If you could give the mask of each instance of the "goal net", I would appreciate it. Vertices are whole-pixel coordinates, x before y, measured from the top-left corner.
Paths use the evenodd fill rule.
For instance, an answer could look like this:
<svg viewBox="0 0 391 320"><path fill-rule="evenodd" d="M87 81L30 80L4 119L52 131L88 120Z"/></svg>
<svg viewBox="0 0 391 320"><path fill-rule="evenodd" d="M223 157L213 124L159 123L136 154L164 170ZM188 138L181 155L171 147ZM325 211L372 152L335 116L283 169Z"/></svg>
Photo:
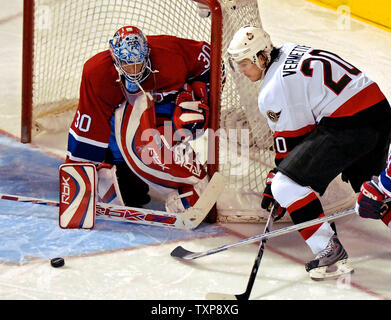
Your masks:
<svg viewBox="0 0 391 320"><path fill-rule="evenodd" d="M77 106L83 63L93 55L108 48L108 41L119 28L126 25L138 26L147 35L166 34L207 41L211 44L211 131L218 132L217 144L207 141L209 155L212 149L218 161L208 164L209 172L219 171L226 177L228 184L217 204L217 220L228 222L259 222L267 219L267 213L260 209L261 198L267 173L274 167L273 137L257 106L258 83L253 83L243 76L231 73L229 69L224 67L226 49L233 35L241 26L250 25L261 26L261 22L257 0L196 0L212 7L211 16L204 18L199 15L197 3L191 0L24 0L24 29L22 125L22 142L29 142L34 139L34 135L44 131L68 130ZM341 210L351 206L354 198L349 186L336 179L322 200L326 212ZM222 92L220 82L222 71L226 76L226 81Z"/></svg>

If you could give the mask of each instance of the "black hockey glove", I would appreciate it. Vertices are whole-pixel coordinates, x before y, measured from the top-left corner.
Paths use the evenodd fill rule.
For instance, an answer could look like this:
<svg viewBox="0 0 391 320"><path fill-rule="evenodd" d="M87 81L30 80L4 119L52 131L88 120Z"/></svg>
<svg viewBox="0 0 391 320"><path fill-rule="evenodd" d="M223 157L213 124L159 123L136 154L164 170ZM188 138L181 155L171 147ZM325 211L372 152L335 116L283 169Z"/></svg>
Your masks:
<svg viewBox="0 0 391 320"><path fill-rule="evenodd" d="M274 217L275 215L274 221L277 221L281 219L284 215L286 211L286 209L281 207L275 200L272 194L271 189L271 184L274 177L277 172L277 168L275 168L271 170L270 171L266 178L266 186L264 190L261 205L262 208L269 212L273 207L274 213Z"/></svg>
<svg viewBox="0 0 391 320"><path fill-rule="evenodd" d="M271 170L270 171L266 178L266 186L263 193L263 199L262 197L261 207L269 212L270 212L271 209L275 201L271 191L271 184L274 177L277 172L277 169L275 168Z"/></svg>

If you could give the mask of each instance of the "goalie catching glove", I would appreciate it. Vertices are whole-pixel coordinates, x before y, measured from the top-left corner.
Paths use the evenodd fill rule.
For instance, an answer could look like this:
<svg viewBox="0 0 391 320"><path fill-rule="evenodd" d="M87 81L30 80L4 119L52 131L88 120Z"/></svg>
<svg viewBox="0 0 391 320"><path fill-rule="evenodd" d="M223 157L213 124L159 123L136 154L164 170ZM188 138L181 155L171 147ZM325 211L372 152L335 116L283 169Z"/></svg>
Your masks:
<svg viewBox="0 0 391 320"><path fill-rule="evenodd" d="M282 208L275 200L272 194L271 187L272 181L277 171L276 167L275 169L270 170L268 176L267 174L266 182L266 186L264 190L261 205L262 208L269 212L273 209L275 218L274 219L275 222L279 220L284 216L286 212L286 208Z"/></svg>
<svg viewBox="0 0 391 320"><path fill-rule="evenodd" d="M173 121L175 129L175 133L182 140L194 139L203 134L207 127L209 119L209 108L207 104L207 93L205 84L199 81L195 81L191 86L187 84L184 88L178 95L175 102L176 105L173 116Z"/></svg>

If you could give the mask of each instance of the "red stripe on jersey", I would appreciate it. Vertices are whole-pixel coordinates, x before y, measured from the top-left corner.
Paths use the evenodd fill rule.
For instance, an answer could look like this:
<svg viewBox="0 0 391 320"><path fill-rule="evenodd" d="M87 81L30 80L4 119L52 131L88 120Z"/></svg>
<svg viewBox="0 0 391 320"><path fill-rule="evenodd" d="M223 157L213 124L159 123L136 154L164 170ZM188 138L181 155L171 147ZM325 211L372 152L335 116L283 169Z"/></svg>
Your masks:
<svg viewBox="0 0 391 320"><path fill-rule="evenodd" d="M274 134L274 138L279 137L299 137L308 133L312 131L316 128L316 126L315 124L311 124L296 130L284 131L276 131Z"/></svg>
<svg viewBox="0 0 391 320"><path fill-rule="evenodd" d="M276 152L275 159L283 159L289 155L290 153L291 152L281 153Z"/></svg>
<svg viewBox="0 0 391 320"><path fill-rule="evenodd" d="M385 97L376 83L372 83L372 84L362 90L340 106L337 110L332 113L330 117L342 117L351 116L355 114L376 104L385 99Z"/></svg>

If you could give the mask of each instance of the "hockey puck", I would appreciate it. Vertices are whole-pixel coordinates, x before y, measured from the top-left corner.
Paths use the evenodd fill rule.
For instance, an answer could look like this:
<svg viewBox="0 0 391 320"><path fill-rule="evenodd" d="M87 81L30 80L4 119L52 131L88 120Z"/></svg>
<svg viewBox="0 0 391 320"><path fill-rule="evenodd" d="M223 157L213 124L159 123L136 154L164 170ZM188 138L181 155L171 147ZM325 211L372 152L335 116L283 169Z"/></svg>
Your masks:
<svg viewBox="0 0 391 320"><path fill-rule="evenodd" d="M65 262L63 258L59 257L55 258L54 258L50 260L51 266L56 268L64 266Z"/></svg>

